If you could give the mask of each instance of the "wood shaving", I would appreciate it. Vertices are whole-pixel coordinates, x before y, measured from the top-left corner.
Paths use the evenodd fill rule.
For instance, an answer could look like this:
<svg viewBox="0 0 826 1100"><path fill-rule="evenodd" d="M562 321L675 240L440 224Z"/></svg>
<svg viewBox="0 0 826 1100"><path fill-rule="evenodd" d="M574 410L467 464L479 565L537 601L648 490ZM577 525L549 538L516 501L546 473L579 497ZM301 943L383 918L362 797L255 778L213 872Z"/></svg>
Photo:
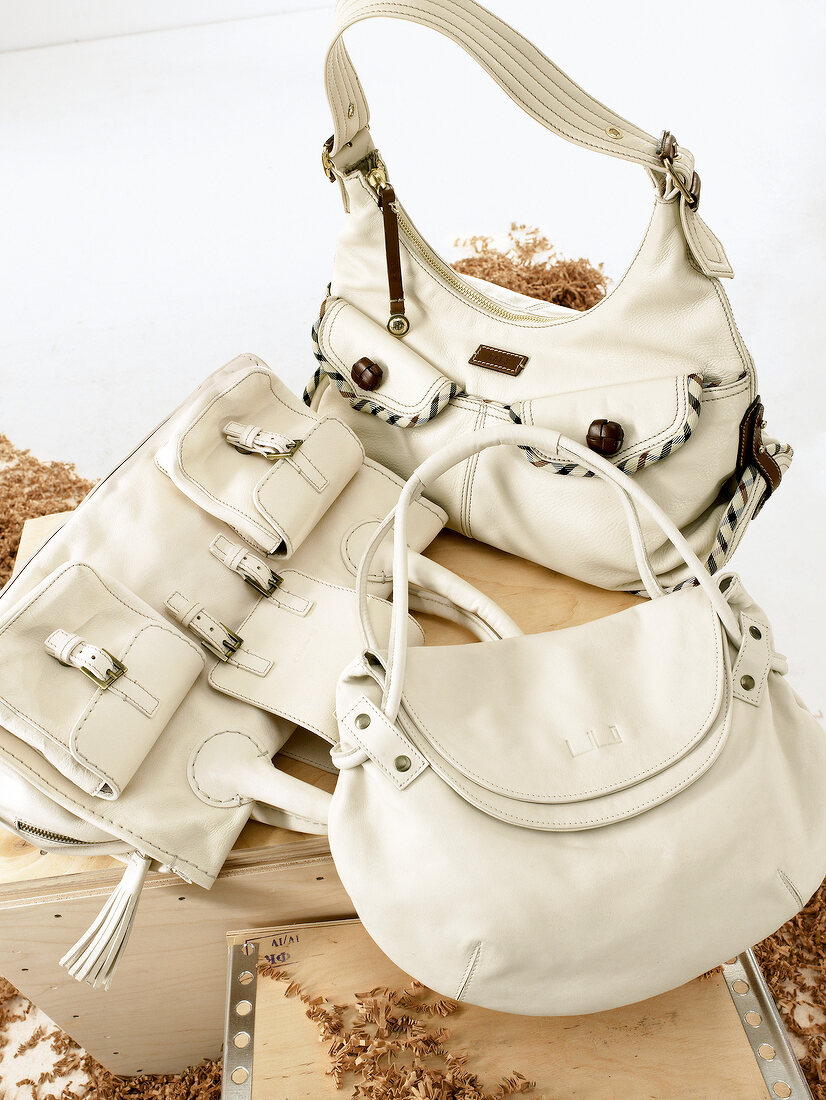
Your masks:
<svg viewBox="0 0 826 1100"><path fill-rule="evenodd" d="M530 1095L536 1100L543 1100L535 1091L537 1084L518 1071L513 1071L487 1092L476 1074L469 1068L467 1052L449 1049L450 1028L433 1026L434 1018L445 1019L462 1009L458 1002L437 996L416 980L402 991L380 986L355 996L349 1005L334 1004L321 995L304 993L290 974L262 964L258 974L285 983L284 997L299 997L308 1006L305 1014L316 1026L330 1062L328 1073L338 1089L349 1088L352 1100L499 1100L518 1095Z"/></svg>
<svg viewBox="0 0 826 1100"><path fill-rule="evenodd" d="M476 236L455 242L455 246L470 251L470 255L457 260L451 265L457 273L479 278L525 295L580 311L590 309L605 297L608 281L601 264L596 266L586 259L569 260L559 257L548 239L536 228L512 223L508 236L510 244L504 251L496 247L492 237Z"/></svg>

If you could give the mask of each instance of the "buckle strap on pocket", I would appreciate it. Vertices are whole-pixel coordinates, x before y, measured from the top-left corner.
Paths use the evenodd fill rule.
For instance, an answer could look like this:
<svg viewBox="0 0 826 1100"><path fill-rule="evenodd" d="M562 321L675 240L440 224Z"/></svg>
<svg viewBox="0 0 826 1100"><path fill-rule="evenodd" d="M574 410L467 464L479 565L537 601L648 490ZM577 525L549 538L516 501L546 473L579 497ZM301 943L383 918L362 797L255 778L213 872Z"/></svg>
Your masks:
<svg viewBox="0 0 826 1100"><path fill-rule="evenodd" d="M222 663L232 663L256 675L265 676L272 667L273 662L250 651L242 648L244 639L212 616L200 602L191 600L180 592L173 592L165 602L166 608L174 618L193 633L200 643Z"/></svg>
<svg viewBox="0 0 826 1100"><path fill-rule="evenodd" d="M159 706L159 700L127 674L128 670L125 664L104 648L92 644L75 634L58 628L47 637L44 644L47 652L65 666L77 668L103 692L112 688L115 693L150 718Z"/></svg>
<svg viewBox="0 0 826 1100"><path fill-rule="evenodd" d="M264 596L270 596L281 583L282 578L262 559L243 546L234 542L222 535L218 535L211 542L209 548L211 554L227 567L235 572L247 583Z"/></svg>
<svg viewBox="0 0 826 1100"><path fill-rule="evenodd" d="M303 439L292 439L282 434L263 430L257 425L230 421L224 427L223 432L227 442L241 454L258 454L271 461L291 457L302 443Z"/></svg>

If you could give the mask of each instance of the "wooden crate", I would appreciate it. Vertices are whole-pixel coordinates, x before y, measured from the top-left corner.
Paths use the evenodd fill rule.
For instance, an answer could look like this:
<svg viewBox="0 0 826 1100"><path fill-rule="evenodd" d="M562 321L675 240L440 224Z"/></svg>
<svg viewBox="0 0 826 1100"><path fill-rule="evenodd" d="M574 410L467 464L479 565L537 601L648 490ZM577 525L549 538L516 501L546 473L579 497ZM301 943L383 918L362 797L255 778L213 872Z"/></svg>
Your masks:
<svg viewBox="0 0 826 1100"><path fill-rule="evenodd" d="M729 1100L764 1100L767 1089L721 972L646 1001L608 1012L579 1017L527 1018L464 1005L445 1018L411 1014L430 1027L445 1027L450 1033L443 1048L467 1055L467 1066L488 1093L516 1070L536 1085L527 1096L551 1100L562 1096L587 1100L686 1100L697 1097L720 1097ZM258 948L252 956L234 952L236 974L230 978L224 1100L329 1100L350 1095L357 1078L348 1074L338 1092L330 1075L329 1042L320 1044L318 1026L307 1018L305 1005L298 996L285 996L289 983L296 982L304 994L338 1005L351 1005L357 995L382 986L399 992L410 987L411 978L381 954L357 919L309 925L289 925L229 934L228 945ZM259 969L268 962L288 977L286 982L272 979ZM236 980L245 968L258 974L255 989ZM253 1009L233 1020L233 1007L247 1000ZM430 1059L432 1067L445 1069L441 1058Z"/></svg>
<svg viewBox="0 0 826 1100"><path fill-rule="evenodd" d="M226 936L227 931L353 917L353 907L335 872L326 841L252 823L247 826L211 892L186 886L174 874L149 875L128 949L110 992L94 991L70 978L56 961L91 920L121 875L122 866L110 858L47 855L6 833L0 840L0 971L108 1069L120 1074L173 1072L220 1051L223 1036ZM637 597L593 588L446 531L432 545L430 556L495 598L527 632L574 625L632 606ZM428 642L443 644L467 638L458 626L422 616ZM19 557L22 561L55 526L52 517L29 524ZM692 1019L716 1028L720 1015L707 1009L713 985L706 986L693 1016L687 1017L685 1041L689 1042ZM335 778L298 762L284 761L285 769L330 790ZM743 1035L736 1015L728 1005L730 1029Z"/></svg>

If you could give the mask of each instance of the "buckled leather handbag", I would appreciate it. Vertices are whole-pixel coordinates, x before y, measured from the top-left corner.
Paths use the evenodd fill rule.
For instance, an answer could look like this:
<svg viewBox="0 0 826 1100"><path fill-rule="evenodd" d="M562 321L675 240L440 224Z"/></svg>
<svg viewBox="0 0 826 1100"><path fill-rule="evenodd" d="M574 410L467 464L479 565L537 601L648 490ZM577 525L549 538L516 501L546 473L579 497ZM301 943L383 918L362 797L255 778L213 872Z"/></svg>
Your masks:
<svg viewBox="0 0 826 1100"><path fill-rule="evenodd" d="M339 416L359 435L369 455L405 478L429 455L455 436L513 423L555 428L590 448L629 475L666 511L711 573L722 567L791 462L791 448L763 436L763 413L753 361L738 331L721 281L733 275L725 250L700 216L700 181L691 152L666 131L658 140L589 96L524 37L472 0L339 0L324 80L335 127L321 158L329 178L339 183L346 210L327 297L313 336L318 366L305 395L312 407ZM614 157L644 169L655 194L651 219L631 266L603 301L581 314L456 274L419 234L370 132L368 103L341 36L357 21L380 16L414 22L437 31L461 46L525 112L552 133L599 155ZM436 501L447 511L451 528L601 587L638 590L642 587L615 495L580 461L561 462L533 447L475 454L439 483ZM663 585L672 588L691 579L680 556L647 515L641 520L649 557Z"/></svg>
<svg viewBox="0 0 826 1100"><path fill-rule="evenodd" d="M398 965L443 995L500 1011L547 1015L589 1013L637 1001L681 984L765 937L800 910L826 873L826 734L787 681L787 660L776 651L770 620L733 573L711 576L676 525L635 480L583 445L547 429L503 425L462 436L417 468L365 552L358 580L364 654L345 671L337 691L339 742L331 755L341 770L330 808L328 839L342 881L373 940ZM558 462L582 464L615 495L627 520L637 566L652 599L583 626L452 646L410 648L404 635L408 508L458 464L503 446L537 448ZM699 583L664 594L645 553L639 516L645 510ZM373 622L365 596L372 557L393 523L395 600L389 632Z"/></svg>
<svg viewBox="0 0 826 1100"><path fill-rule="evenodd" d="M209 377L189 398L99 485L0 593L0 823L43 849L114 855L128 862L123 879L93 924L61 961L77 978L108 987L125 947L146 872L161 865L188 881L209 889L249 816L305 832L325 832L328 796L273 766L272 758L300 725L305 730L298 754L308 751L307 732L335 741L335 685L342 669L361 645L354 591L356 569L369 536L396 501L403 482L369 459L349 427L309 411L261 361L243 355ZM473 589L418 554L442 528L445 514L425 500L416 505L410 533L412 605L456 618L485 638L497 634L478 617L488 605ZM389 629L391 577L387 563L377 565L365 582L374 615ZM511 622L492 608L489 617L506 633ZM421 630L409 619L410 644L422 644Z"/></svg>

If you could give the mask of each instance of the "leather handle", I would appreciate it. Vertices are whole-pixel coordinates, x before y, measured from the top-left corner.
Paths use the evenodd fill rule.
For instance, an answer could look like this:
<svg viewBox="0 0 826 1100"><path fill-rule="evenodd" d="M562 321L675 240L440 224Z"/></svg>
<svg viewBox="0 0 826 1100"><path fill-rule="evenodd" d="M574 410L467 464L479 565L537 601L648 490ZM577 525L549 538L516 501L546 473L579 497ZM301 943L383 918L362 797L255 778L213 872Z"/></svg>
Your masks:
<svg viewBox="0 0 826 1100"><path fill-rule="evenodd" d="M574 144L644 166L659 175L665 173L657 139L618 115L585 92L525 37L473 0L338 0L335 13L334 35L325 62L326 91L334 124L332 158L369 124L369 108L359 78L341 39L345 29L365 19L384 17L414 22L436 31L458 44L490 75L519 107L550 131ZM694 161L686 149L680 151L689 174Z"/></svg>
<svg viewBox="0 0 826 1100"><path fill-rule="evenodd" d="M394 529L393 569L393 603L382 709L390 721L395 721L401 699L406 661L407 640L403 628L408 610L407 514L411 505L442 474L481 451L500 445L531 446L556 455L563 461L573 459L616 488L627 502L627 510L635 553L644 579L646 570L653 576L638 523L637 506L646 511L674 546L703 589L726 632L738 648L742 639L737 618L706 567L696 555L676 525L635 480L589 449L551 429L526 427L521 425L504 425L459 438L438 451L417 468L404 486L396 506L379 526L364 552L357 580L360 616L363 624L366 620L366 578L378 547L392 525Z"/></svg>

